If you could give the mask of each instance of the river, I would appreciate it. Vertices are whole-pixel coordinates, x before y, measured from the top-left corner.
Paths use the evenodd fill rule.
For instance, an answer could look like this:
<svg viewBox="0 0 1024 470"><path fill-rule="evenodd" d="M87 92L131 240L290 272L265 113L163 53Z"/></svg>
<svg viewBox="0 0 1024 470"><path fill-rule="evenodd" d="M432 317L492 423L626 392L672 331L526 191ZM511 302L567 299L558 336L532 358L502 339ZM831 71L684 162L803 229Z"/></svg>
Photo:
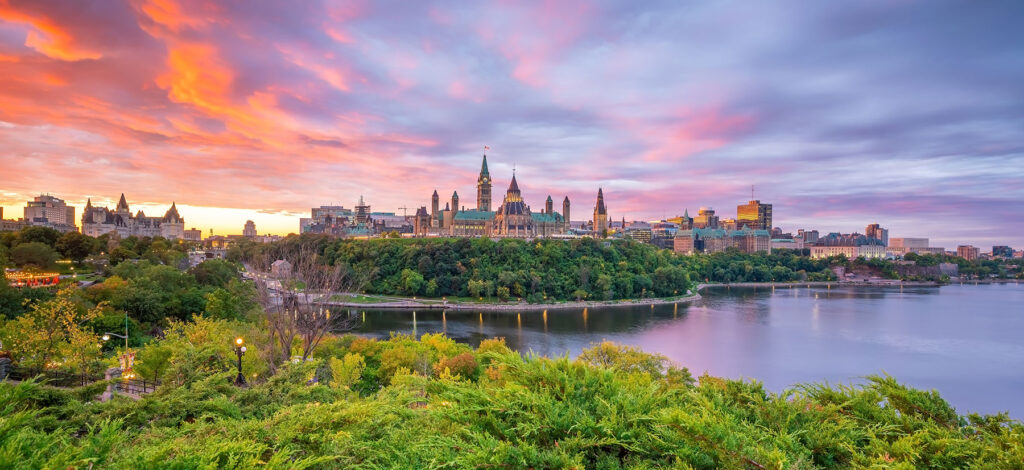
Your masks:
<svg viewBox="0 0 1024 470"><path fill-rule="evenodd" d="M607 339L664 355L696 376L706 371L718 377L759 379L769 390L779 392L792 385L806 382L859 383L865 375L888 373L904 383L923 389L937 389L960 413L1009 411L1012 417L1024 420L1024 284L999 284L903 288L719 288L702 291L704 298L687 305L621 306L571 310L504 312L367 310L359 334L385 338L392 332L417 334L443 332L453 339L476 346L483 338L504 337L511 348L547 356L576 355L592 343Z"/></svg>

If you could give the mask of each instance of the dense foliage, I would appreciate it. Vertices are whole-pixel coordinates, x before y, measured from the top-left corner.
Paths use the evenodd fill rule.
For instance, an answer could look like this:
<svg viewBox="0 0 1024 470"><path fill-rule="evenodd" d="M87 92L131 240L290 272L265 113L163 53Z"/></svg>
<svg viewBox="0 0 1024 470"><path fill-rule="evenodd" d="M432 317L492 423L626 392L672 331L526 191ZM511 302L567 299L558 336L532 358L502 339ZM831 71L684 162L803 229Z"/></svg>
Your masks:
<svg viewBox="0 0 1024 470"><path fill-rule="evenodd" d="M664 359L610 343L598 344L577 359L522 357L497 340L486 340L475 350L438 335L426 335L419 341L401 335L385 342L347 336L331 340L310 362L285 365L278 373L249 388L232 387L229 344L243 324L202 320L200 325L177 324L166 339L146 346L140 363L155 363L166 383L156 392L136 400L120 397L102 404L93 400L104 384L73 390L50 389L38 383L0 384L0 461L10 468L617 468L675 467L680 468L1020 468L1024 459L1024 426L1004 416L961 416L935 393L906 388L889 377L871 377L863 387L807 385L774 395L757 383L702 376L697 383L685 369L672 368ZM261 377L260 365L247 354L245 375Z"/></svg>
<svg viewBox="0 0 1024 470"><path fill-rule="evenodd" d="M685 258L649 245L624 241L601 241L592 239L562 240L420 239L335 240L303 237L291 237L279 244L310 243L319 244L319 252L331 263L349 266L354 270L373 274L365 290L369 293L392 295L407 295L520 298L531 301L582 299L598 300L680 295L693 287L684 266ZM279 246L266 249L272 254Z"/></svg>

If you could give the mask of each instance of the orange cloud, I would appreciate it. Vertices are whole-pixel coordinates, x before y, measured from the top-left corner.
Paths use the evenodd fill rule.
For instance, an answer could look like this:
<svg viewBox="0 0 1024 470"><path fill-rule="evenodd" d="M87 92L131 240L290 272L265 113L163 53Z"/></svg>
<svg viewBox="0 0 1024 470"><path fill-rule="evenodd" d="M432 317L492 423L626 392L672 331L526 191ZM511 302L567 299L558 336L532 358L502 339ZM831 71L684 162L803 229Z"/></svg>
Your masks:
<svg viewBox="0 0 1024 470"><path fill-rule="evenodd" d="M73 37L71 33L57 24L53 19L41 14L34 14L15 9L6 1L1 1L0 6L0 20L17 23L25 23L31 27L26 36L25 45L51 58L67 61L75 61L89 59L99 59L104 55L99 51L83 45Z"/></svg>
<svg viewBox="0 0 1024 470"><path fill-rule="evenodd" d="M149 0L140 5L138 8L153 21L158 24L162 25L175 32L179 32L186 28L199 28L207 23L206 18L191 16L187 14L185 9L174 0ZM188 11L195 12L197 8L189 8Z"/></svg>

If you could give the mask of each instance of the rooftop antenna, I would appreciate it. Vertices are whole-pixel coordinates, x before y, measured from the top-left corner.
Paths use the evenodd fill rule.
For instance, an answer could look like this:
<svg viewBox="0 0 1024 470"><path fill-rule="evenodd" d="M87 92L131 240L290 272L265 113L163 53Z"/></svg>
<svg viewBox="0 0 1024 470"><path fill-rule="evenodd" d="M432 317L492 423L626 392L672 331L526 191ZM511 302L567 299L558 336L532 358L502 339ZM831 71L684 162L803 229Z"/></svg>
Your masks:
<svg viewBox="0 0 1024 470"><path fill-rule="evenodd" d="M754 185L751 185L751 200L754 200Z"/></svg>

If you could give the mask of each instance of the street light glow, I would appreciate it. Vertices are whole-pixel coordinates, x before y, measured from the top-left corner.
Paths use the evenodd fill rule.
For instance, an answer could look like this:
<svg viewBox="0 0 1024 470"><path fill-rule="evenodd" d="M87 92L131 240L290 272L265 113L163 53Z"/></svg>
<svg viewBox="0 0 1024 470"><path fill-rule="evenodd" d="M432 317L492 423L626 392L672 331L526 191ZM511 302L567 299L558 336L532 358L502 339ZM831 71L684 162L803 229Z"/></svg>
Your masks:
<svg viewBox="0 0 1024 470"><path fill-rule="evenodd" d="M239 338L236 338L235 342L237 346L242 346L244 342L243 338L241 337L237 337Z"/></svg>

